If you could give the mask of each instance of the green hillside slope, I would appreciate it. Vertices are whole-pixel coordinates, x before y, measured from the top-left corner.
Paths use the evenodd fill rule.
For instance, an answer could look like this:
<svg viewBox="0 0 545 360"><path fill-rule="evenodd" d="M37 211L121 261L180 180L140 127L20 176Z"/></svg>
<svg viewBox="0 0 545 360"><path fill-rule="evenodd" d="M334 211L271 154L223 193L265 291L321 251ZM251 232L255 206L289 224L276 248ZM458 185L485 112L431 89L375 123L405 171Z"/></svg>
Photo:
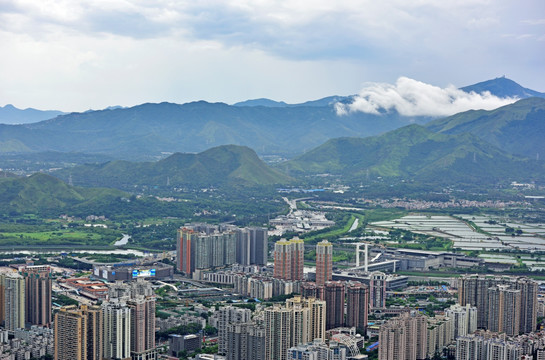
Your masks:
<svg viewBox="0 0 545 360"><path fill-rule="evenodd" d="M247 147L231 145L226 145L213 148L198 154L185 154L177 153L157 162L144 162L114 161L96 165L85 165L63 170L56 173L60 178L67 179L70 175L74 184L89 186L102 186L129 189L136 185L152 187L193 187L248 186L282 184L290 183L291 179L286 175L270 167L260 160L254 151Z"/></svg>
<svg viewBox="0 0 545 360"><path fill-rule="evenodd" d="M438 134L418 125L411 125L376 137L363 138L345 138L333 139L301 156L280 165L281 169L293 175L304 175L322 173L338 174L352 180L380 177L399 178L431 182L451 183L460 182L494 182L512 179L528 179L545 175L545 169L541 163L517 157L506 153L470 134L452 135Z"/></svg>
<svg viewBox="0 0 545 360"><path fill-rule="evenodd" d="M450 134L470 133L501 149L510 153L535 158L538 153L545 157L545 105L545 99L535 97L522 100L512 104L490 111L479 110L465 112L431 122L426 125L431 131Z"/></svg>

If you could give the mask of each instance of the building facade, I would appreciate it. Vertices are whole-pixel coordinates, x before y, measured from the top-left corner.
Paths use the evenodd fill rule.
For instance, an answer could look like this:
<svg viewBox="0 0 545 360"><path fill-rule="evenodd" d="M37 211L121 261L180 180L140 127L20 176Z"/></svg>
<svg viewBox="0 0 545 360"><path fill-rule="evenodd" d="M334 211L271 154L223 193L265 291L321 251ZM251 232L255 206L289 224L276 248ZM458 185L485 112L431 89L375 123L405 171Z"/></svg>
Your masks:
<svg viewBox="0 0 545 360"><path fill-rule="evenodd" d="M327 282L332 280L332 267L333 245L329 242L326 239L317 244L316 249L316 284L320 286L325 284Z"/></svg>
<svg viewBox="0 0 545 360"><path fill-rule="evenodd" d="M536 282L525 277L482 275L465 275L459 279L458 289L459 303L463 306L469 304L476 307L478 312L477 327L481 329L496 329L500 327L500 322L502 327L507 326L506 329L511 328L510 332L517 333L527 333L532 331L536 328L537 316L537 296L538 286ZM517 314L518 318L510 311L507 309L514 309ZM514 323L518 323L518 329L513 329ZM499 290L498 285L504 290ZM519 295L515 295L518 291Z"/></svg>
<svg viewBox="0 0 545 360"><path fill-rule="evenodd" d="M283 239L278 241L275 243L274 258L274 277L277 278L287 280L303 280L304 276L303 266L304 268L304 241L295 237L294 239L288 241Z"/></svg>
<svg viewBox="0 0 545 360"><path fill-rule="evenodd" d="M27 266L22 269L21 273L25 280L25 291L26 295L25 306L25 310L26 322L31 325L36 325L48 327L51 325L51 316L52 302L51 297L52 285L51 270L50 266Z"/></svg>
<svg viewBox="0 0 545 360"><path fill-rule="evenodd" d="M347 327L354 327L361 331L365 334L367 331L368 318L369 300L369 290L368 286L357 282L347 284L347 293L346 297L347 301L347 311L345 323Z"/></svg>
<svg viewBox="0 0 545 360"><path fill-rule="evenodd" d="M428 350L428 326L427 317L421 314L414 312L403 314L396 318L389 320L380 327L379 334L379 352L378 356L379 360L422 360L426 359Z"/></svg>
<svg viewBox="0 0 545 360"><path fill-rule="evenodd" d="M63 307L55 316L54 337L54 356L55 360L101 360L104 358L103 353L103 334L104 330L103 325L102 309L98 306L91 306L81 305L80 307L72 306Z"/></svg>
<svg viewBox="0 0 545 360"><path fill-rule="evenodd" d="M26 319L25 310L26 306L25 283L25 279L20 275L16 273L10 273L0 276L0 280L3 284L4 300L4 328L9 331L12 332L19 328L24 328Z"/></svg>

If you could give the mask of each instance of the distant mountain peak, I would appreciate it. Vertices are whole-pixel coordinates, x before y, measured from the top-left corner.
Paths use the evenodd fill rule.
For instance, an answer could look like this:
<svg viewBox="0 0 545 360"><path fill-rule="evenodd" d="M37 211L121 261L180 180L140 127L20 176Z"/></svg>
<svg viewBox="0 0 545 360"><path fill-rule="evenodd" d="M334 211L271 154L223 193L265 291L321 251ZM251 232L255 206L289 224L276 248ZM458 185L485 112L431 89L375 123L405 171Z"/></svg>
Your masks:
<svg viewBox="0 0 545 360"><path fill-rule="evenodd" d="M233 106L255 106L274 107L283 107L288 106L288 104L282 101L277 101L265 98L260 98L256 99L251 99L233 104Z"/></svg>
<svg viewBox="0 0 545 360"><path fill-rule="evenodd" d="M461 88L464 92L472 92L481 93L487 91L496 96L501 97L513 97L522 99L532 97L545 97L545 93L543 93L523 87L519 84L503 75L503 76L481 82Z"/></svg>
<svg viewBox="0 0 545 360"><path fill-rule="evenodd" d="M0 107L0 124L24 124L33 123L53 118L64 113L60 111L54 110L39 110L32 108L20 109L11 104L7 104L3 107Z"/></svg>

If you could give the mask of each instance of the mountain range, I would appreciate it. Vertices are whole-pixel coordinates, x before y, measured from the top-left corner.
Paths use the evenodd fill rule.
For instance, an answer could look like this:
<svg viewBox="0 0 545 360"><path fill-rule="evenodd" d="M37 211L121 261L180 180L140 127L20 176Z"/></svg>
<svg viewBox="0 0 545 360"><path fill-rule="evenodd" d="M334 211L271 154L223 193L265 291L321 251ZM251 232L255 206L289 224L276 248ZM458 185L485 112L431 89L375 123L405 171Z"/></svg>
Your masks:
<svg viewBox="0 0 545 360"><path fill-rule="evenodd" d="M350 97L330 97L300 104L288 104L265 99L258 99L230 105L200 101L181 105L168 103L139 105L131 108L118 108L61 115L49 120L25 125L0 125L0 151L11 155L2 157L0 164L8 164L12 161L28 161L34 156L45 163L53 155L64 167L90 160L94 163L57 171L55 175L76 185L113 187L128 190L138 187L212 187L290 184L294 177L324 173L337 174L351 180L384 177L422 181L488 183L509 180L527 180L542 179L545 174L539 155L545 156L545 98L527 96L543 94L522 87L509 79L499 78L467 87L465 91L489 91L494 94L524 98L514 103L491 111L472 110L441 119L425 117L404 117L395 112L376 115L355 112L344 116L337 116L333 103L350 101ZM252 148L262 154L277 154L295 157L273 169L262 162ZM110 158L123 160L102 161ZM146 159L154 161L137 162Z"/></svg>
<svg viewBox="0 0 545 360"><path fill-rule="evenodd" d="M104 110L60 115L48 120L30 124L14 125L0 125L0 154L49 151L97 154L128 160L154 160L163 158L165 154L179 152L199 152L219 145L234 144L250 147L260 154L272 154L291 157L320 145L330 139L338 137L363 137L376 135L414 123L423 124L435 119L424 116L403 116L393 110L379 114L352 112L342 116L338 116L334 105L339 102L350 102L353 96L332 96L298 104L288 104L267 99L250 100L232 105L200 101L181 105L172 103L144 104L129 108L112 107ZM496 95L516 97L539 96L543 94L524 88L507 78L499 78L463 88L468 91L489 91Z"/></svg>
<svg viewBox="0 0 545 360"><path fill-rule="evenodd" d="M343 116L338 116L333 106L266 107L262 106L232 106L220 103L209 103L201 101L181 105L168 103L139 105L131 108L67 114L42 122L23 125L0 125L0 153L15 152L41 152L45 151L78 152L107 155L129 160L141 160L162 158L164 153L185 152L199 152L215 146L230 144L248 146L263 154L293 155L319 145L333 137L348 136L366 136L380 133L404 126L412 122L423 123L431 119L423 117L405 117L398 114L375 115L356 112Z"/></svg>

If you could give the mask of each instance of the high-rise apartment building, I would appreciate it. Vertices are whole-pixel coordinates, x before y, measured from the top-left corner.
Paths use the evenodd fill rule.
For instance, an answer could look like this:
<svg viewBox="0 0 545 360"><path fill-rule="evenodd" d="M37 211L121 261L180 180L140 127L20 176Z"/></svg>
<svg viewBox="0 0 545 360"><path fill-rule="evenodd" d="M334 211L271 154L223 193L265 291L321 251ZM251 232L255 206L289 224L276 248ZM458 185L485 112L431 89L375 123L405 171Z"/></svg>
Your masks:
<svg viewBox="0 0 545 360"><path fill-rule="evenodd" d="M131 310L127 305L125 299L112 299L102 305L104 330L104 357L110 359L131 359L131 342L132 338L131 333Z"/></svg>
<svg viewBox="0 0 545 360"><path fill-rule="evenodd" d="M464 306L470 304L478 309L478 316L477 327L483 329L488 329L490 325L494 327L499 326L499 319L507 317L507 321L511 323L511 318L512 314L501 315L496 312L510 307L500 306L498 302L490 303L490 291L494 292L493 298L498 301L500 294L497 289L498 285L504 285L512 290L520 290L520 302L514 301L512 305L517 307L517 312L521 317L518 319L513 318L512 321L518 322L519 329L515 332L526 333L535 329L537 318L537 283L534 281L525 277L498 276L488 275L467 275L460 278L458 286L459 298L459 303ZM491 305L499 305L494 308L495 313L489 314Z"/></svg>
<svg viewBox="0 0 545 360"><path fill-rule="evenodd" d="M27 266L22 269L21 273L25 280L25 294L26 292L25 308L26 322L31 325L45 326L49 327L51 323L51 315L52 305L51 294L52 288L51 267L46 265L47 266Z"/></svg>
<svg viewBox="0 0 545 360"><path fill-rule="evenodd" d="M372 272L370 275L369 286L370 300L370 309L382 309L386 307L386 287L387 289L386 280L386 274L379 272Z"/></svg>
<svg viewBox="0 0 545 360"><path fill-rule="evenodd" d="M379 332L379 360L421 360L426 359L428 348L428 326L427 317L415 312L404 314L388 321L381 326Z"/></svg>
<svg viewBox="0 0 545 360"><path fill-rule="evenodd" d="M242 265L264 265L267 263L268 251L268 233L266 228L260 228L254 227L252 228L244 228L236 230L236 262Z"/></svg>
<svg viewBox="0 0 545 360"><path fill-rule="evenodd" d="M286 307L292 310L292 337L291 344L294 345L311 342L317 339L325 340L326 322L326 303L325 301L312 298L304 298L300 296L296 296L286 301Z"/></svg>
<svg viewBox="0 0 545 360"><path fill-rule="evenodd" d="M177 263L178 269L188 275L192 275L197 270L202 270L230 265L236 263L236 249L237 241L235 232L231 231L226 231L218 233L213 233L197 232L196 228L189 227L178 229L177 244Z"/></svg>
<svg viewBox="0 0 545 360"><path fill-rule="evenodd" d="M509 282L509 277L500 277L485 275L484 276L478 275L467 275L460 278L458 286L459 303L463 306L469 304L476 307L478 311L478 316L477 327L485 330L488 326L488 289L494 286Z"/></svg>
<svg viewBox="0 0 545 360"><path fill-rule="evenodd" d="M345 295L345 289L346 285L345 282L339 281L332 281L326 283L324 287L324 299L326 303L327 308L327 312L326 329L328 330L333 328L340 327L344 326L344 317Z"/></svg>
<svg viewBox="0 0 545 360"><path fill-rule="evenodd" d="M445 315L451 319L450 325L451 327L451 332L454 340L455 339L460 336L464 336L473 333L477 328L477 308L470 305L463 306L456 304L445 310Z"/></svg>
<svg viewBox="0 0 545 360"><path fill-rule="evenodd" d="M141 278L128 283L118 282L111 285L109 291L109 299L118 311L124 314L127 310L120 311L119 308L127 309L130 313L130 350L132 360L155 360L157 356L155 344L155 314L156 306L155 295L151 283ZM118 334L113 332L111 338L119 339ZM126 329L123 325L120 329L123 333ZM114 332L118 331L119 327L115 327ZM113 320L117 321L118 317Z"/></svg>
<svg viewBox="0 0 545 360"><path fill-rule="evenodd" d="M465 336L458 337L456 340L456 360L500 360L523 359L523 354L525 354L525 345L516 341L510 341L506 339L505 334L489 333L482 334L478 332L475 334L469 334ZM526 357L531 359L531 356Z"/></svg>
<svg viewBox="0 0 545 360"><path fill-rule="evenodd" d="M25 311L25 281L23 277L16 273L9 273L0 275L0 280L3 284L4 297L4 328L12 332L16 329L25 327L25 318L26 320Z"/></svg>
<svg viewBox="0 0 545 360"><path fill-rule="evenodd" d="M246 323L250 322L252 313L251 310L232 306L225 306L217 310L217 320L218 338L218 354L228 354L228 327L229 325Z"/></svg>
<svg viewBox="0 0 545 360"><path fill-rule="evenodd" d="M54 360L103 360L103 334L102 311L99 306L91 306L81 305L79 308L73 305L64 307L55 315L54 330L55 353Z"/></svg>
<svg viewBox="0 0 545 360"><path fill-rule="evenodd" d="M227 325L227 347L226 360L264 360L265 356L265 332L263 328L251 322L247 323L239 323Z"/></svg>
<svg viewBox="0 0 545 360"><path fill-rule="evenodd" d="M278 241L275 243L274 258L274 277L277 278L287 280L302 280L304 277L303 265L304 267L304 241L295 237L294 239L288 241L283 239Z"/></svg>
<svg viewBox="0 0 545 360"><path fill-rule="evenodd" d="M312 298L306 299L299 296L286 300L286 306L282 306L276 305L272 307L265 309L265 360L286 360L287 353L287 349L293 346L313 341L315 339L325 340L325 328L326 306L325 301L319 300Z"/></svg>
<svg viewBox="0 0 545 360"><path fill-rule="evenodd" d="M488 330L495 332L504 332L506 335L511 336L518 335L520 327L521 307L521 291L510 288L509 285L498 285L489 289L488 290L489 299L488 310Z"/></svg>
<svg viewBox="0 0 545 360"><path fill-rule="evenodd" d="M317 286L316 283L312 282L303 282L300 286L300 291L302 296L305 297L314 297L323 300L324 298L324 286Z"/></svg>
<svg viewBox="0 0 545 360"><path fill-rule="evenodd" d="M292 346L291 342L292 336L291 332L292 328L292 311L285 307L276 305L265 309L265 351L265 360L286 360L287 357L286 352L288 348Z"/></svg>
<svg viewBox="0 0 545 360"><path fill-rule="evenodd" d="M198 235L198 234L195 230L187 228L183 228L177 230L177 269L187 275L191 275L195 269L195 253L194 244Z"/></svg>
<svg viewBox="0 0 545 360"><path fill-rule="evenodd" d="M521 277L516 280L515 290L516 289L521 291L521 298L520 327L519 331L522 333L528 333L535 330L537 326L537 303L538 283L530 278Z"/></svg>
<svg viewBox="0 0 545 360"><path fill-rule="evenodd" d="M437 354L441 354L443 349L450 344L453 340L452 332L451 319L445 316L438 315L436 316L427 318L427 357L431 359Z"/></svg>
<svg viewBox="0 0 545 360"><path fill-rule="evenodd" d="M154 297L147 297L139 295L134 298L127 301L127 304L130 309L131 315L131 352L132 360L155 360L157 356L155 346L155 312L156 306Z"/></svg>
<svg viewBox="0 0 545 360"><path fill-rule="evenodd" d="M346 295L347 301L347 311L345 323L347 327L355 327L360 330L365 334L367 330L369 302L369 289L367 285L357 282L347 284L347 291Z"/></svg>
<svg viewBox="0 0 545 360"><path fill-rule="evenodd" d="M316 284L320 286L325 284L328 281L332 281L332 265L333 247L331 243L326 240L324 240L317 244L316 249Z"/></svg>
<svg viewBox="0 0 545 360"><path fill-rule="evenodd" d="M345 347L334 341L330 341L329 345L324 342L315 341L311 343L298 345L288 349L287 358L289 360L346 360L347 356L346 355L347 349Z"/></svg>

